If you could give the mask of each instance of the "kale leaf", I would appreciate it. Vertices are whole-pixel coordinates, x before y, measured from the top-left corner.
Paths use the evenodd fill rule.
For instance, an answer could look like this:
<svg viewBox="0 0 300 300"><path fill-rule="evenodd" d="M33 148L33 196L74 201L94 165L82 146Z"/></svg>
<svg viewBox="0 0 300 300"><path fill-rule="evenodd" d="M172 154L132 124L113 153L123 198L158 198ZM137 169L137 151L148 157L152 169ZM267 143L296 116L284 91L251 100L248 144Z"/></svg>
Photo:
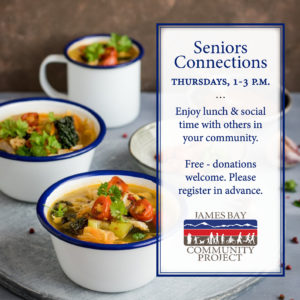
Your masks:
<svg viewBox="0 0 300 300"><path fill-rule="evenodd" d="M82 229L88 225L88 219L86 217L82 217L80 218L73 220L75 221L70 222L69 227L70 232L76 235L80 234Z"/></svg>
<svg viewBox="0 0 300 300"><path fill-rule="evenodd" d="M65 117L55 121L54 123L58 133L59 141L63 149L68 149L76 145L79 139L79 137L75 129L74 122L74 120L72 116L67 116Z"/></svg>

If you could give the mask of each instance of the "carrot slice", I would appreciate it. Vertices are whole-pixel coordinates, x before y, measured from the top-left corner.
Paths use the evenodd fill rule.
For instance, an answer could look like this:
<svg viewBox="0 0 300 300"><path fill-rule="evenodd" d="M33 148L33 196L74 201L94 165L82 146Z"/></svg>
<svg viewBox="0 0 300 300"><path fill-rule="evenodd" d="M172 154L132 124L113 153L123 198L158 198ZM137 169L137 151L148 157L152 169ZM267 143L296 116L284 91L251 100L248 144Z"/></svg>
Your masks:
<svg viewBox="0 0 300 300"><path fill-rule="evenodd" d="M73 117L74 122L74 126L77 131L79 131L81 126L81 119L79 118L80 117L74 114Z"/></svg>
<svg viewBox="0 0 300 300"><path fill-rule="evenodd" d="M56 129L54 123L51 123L51 127L50 134L51 136L55 134Z"/></svg>
<svg viewBox="0 0 300 300"><path fill-rule="evenodd" d="M96 243L113 244L114 242L117 238L113 232L105 230L99 229L92 227L88 226L83 229L83 233L82 235L78 235L78 239L82 240L83 241Z"/></svg>

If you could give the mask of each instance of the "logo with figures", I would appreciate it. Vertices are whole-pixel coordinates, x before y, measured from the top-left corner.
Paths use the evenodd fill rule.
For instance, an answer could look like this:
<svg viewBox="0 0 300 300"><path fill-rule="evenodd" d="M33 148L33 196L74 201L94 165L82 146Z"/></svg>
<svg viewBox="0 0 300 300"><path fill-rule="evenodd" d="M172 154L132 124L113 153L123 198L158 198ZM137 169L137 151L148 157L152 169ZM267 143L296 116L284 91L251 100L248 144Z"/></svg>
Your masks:
<svg viewBox="0 0 300 300"><path fill-rule="evenodd" d="M184 220L184 244L187 246L199 246L197 245L206 246L253 246L257 245L257 220L245 220L247 219L239 220L227 220L224 219L220 220Z"/></svg>

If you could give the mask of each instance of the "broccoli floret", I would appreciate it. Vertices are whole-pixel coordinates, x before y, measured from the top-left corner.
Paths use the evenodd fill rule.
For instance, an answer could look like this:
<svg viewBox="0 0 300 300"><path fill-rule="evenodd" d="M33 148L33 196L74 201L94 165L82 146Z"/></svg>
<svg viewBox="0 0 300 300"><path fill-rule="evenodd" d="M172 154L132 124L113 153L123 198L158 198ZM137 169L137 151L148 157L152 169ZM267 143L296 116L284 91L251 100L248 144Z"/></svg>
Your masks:
<svg viewBox="0 0 300 300"><path fill-rule="evenodd" d="M67 148L68 149L76 145L79 139L79 137L75 129L74 125L74 121L72 116L67 116L65 117L55 121L54 123L58 133L59 142L61 143L62 148L66 149Z"/></svg>

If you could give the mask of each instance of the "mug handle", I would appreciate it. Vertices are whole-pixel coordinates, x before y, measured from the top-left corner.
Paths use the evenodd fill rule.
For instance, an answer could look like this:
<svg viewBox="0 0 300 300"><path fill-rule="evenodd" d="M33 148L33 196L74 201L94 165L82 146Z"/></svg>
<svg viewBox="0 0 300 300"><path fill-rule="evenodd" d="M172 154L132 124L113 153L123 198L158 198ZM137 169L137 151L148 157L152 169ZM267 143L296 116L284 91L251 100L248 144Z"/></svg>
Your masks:
<svg viewBox="0 0 300 300"><path fill-rule="evenodd" d="M39 73L39 78L40 84L44 92L49 96L53 98L63 98L65 99L69 97L66 93L62 93L53 88L50 84L47 78L46 71L47 65L51 63L66 63L68 62L64 55L60 54L54 54L47 56L42 62L40 66Z"/></svg>

